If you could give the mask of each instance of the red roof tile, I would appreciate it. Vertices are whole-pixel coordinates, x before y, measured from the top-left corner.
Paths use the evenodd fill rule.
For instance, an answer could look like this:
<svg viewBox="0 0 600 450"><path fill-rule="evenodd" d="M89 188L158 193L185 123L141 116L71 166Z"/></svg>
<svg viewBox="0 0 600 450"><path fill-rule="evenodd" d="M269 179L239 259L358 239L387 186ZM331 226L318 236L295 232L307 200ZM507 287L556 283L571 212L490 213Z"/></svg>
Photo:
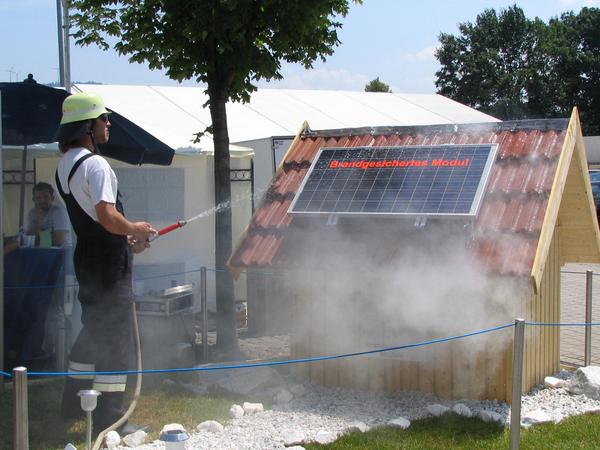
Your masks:
<svg viewBox="0 0 600 450"><path fill-rule="evenodd" d="M281 171L277 175L251 222L246 235L229 262L234 267L263 267L290 264L294 257L294 243L297 238L296 217L287 213L290 204L301 184L313 159L321 147L345 147L459 144L497 143L499 147L478 216L474 224L473 252L489 272L504 275L528 275L534 258L547 204L565 134L566 121L524 121L482 125L413 127L345 130L304 134L290 151Z"/></svg>
<svg viewBox="0 0 600 450"><path fill-rule="evenodd" d="M308 170L308 165L300 169L290 169L284 173L278 174L274 182L269 190L269 195L277 195L283 197L295 193L295 192L302 182Z"/></svg>

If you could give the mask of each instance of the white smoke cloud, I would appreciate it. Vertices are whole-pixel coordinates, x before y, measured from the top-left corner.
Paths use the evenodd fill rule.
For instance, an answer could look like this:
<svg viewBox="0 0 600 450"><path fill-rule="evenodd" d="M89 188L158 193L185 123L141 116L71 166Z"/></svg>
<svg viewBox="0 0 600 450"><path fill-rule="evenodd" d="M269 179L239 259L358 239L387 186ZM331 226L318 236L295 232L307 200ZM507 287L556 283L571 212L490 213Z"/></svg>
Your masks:
<svg viewBox="0 0 600 450"><path fill-rule="evenodd" d="M523 301L531 292L525 280L487 276L468 248L471 238L468 225L452 220L432 220L423 228L415 228L410 219L381 219L374 221L363 218L339 220L338 225L304 231L302 236L294 235L294 241L303 243L302 250L295 248L294 256L302 258L302 265L313 269L298 272L291 277L289 291L298 294L298 301L306 305L293 315L296 336L300 342L309 343L312 356L349 353L410 344L460 335L510 323L514 320ZM460 359L467 367L482 358L488 360L488 373L492 365L500 363L488 359L491 353L501 355L509 342L512 333L494 332L454 342L452 353L461 348ZM402 361L425 361L433 363L438 355L435 345L381 353L370 357ZM365 364L365 359L349 358L347 365L355 364L360 372ZM480 392L485 392L485 380L481 380ZM463 389L473 392L472 386Z"/></svg>

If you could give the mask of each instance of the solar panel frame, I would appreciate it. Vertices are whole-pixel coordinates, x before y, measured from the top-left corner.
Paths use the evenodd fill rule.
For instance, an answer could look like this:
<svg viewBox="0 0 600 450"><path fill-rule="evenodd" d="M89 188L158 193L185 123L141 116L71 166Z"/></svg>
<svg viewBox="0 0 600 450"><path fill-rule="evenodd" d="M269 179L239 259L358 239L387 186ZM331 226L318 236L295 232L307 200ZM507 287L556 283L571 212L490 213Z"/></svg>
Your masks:
<svg viewBox="0 0 600 450"><path fill-rule="evenodd" d="M478 213L498 147L495 143L453 144L365 147L324 147L320 148L288 209L288 213L307 215L371 216L402 216L409 217L430 216L453 217L476 217ZM461 167L431 164L435 160L459 160L469 155L478 156L465 165L467 172L461 172L463 177L452 179L452 173ZM387 158L391 152L395 154L395 161L406 161L409 166L397 167L357 167L356 164L391 164ZM351 167L329 167L335 156L341 157L341 162L355 165ZM326 171L335 170L335 175L323 178ZM310 199L303 198L304 192L312 192ZM429 187L427 194L417 188ZM313 202L320 208L307 208ZM468 174L472 168L474 173ZM437 211L431 210L437 206Z"/></svg>

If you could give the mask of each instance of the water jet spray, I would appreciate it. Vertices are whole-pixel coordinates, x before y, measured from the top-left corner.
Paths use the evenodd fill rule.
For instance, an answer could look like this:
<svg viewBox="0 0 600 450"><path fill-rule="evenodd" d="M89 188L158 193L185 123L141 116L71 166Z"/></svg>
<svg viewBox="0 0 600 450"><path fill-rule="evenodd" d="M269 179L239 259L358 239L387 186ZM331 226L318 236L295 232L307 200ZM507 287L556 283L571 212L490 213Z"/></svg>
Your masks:
<svg viewBox="0 0 600 450"><path fill-rule="evenodd" d="M148 240L151 242L161 236L184 226L189 223L201 218L205 217L229 207L231 202L227 201L200 213L186 220L179 220L176 222L161 229Z"/></svg>

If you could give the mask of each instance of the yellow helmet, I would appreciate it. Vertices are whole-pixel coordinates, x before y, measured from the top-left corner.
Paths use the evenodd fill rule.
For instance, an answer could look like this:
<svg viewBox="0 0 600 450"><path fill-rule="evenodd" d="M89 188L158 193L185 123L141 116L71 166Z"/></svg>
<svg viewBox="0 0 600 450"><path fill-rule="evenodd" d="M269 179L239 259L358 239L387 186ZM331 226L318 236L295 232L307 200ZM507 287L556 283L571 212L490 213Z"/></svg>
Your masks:
<svg viewBox="0 0 600 450"><path fill-rule="evenodd" d="M89 92L83 92L70 95L63 101L61 121L55 136L55 140L61 142L68 142L78 139L90 131L91 127L89 121L97 118L104 114L110 114L110 111L106 109L105 105L101 97L96 94Z"/></svg>
<svg viewBox="0 0 600 450"><path fill-rule="evenodd" d="M96 94L89 92L81 92L69 96L63 101L61 125L76 122L97 118L103 114L109 114L110 112L106 109L102 98Z"/></svg>

